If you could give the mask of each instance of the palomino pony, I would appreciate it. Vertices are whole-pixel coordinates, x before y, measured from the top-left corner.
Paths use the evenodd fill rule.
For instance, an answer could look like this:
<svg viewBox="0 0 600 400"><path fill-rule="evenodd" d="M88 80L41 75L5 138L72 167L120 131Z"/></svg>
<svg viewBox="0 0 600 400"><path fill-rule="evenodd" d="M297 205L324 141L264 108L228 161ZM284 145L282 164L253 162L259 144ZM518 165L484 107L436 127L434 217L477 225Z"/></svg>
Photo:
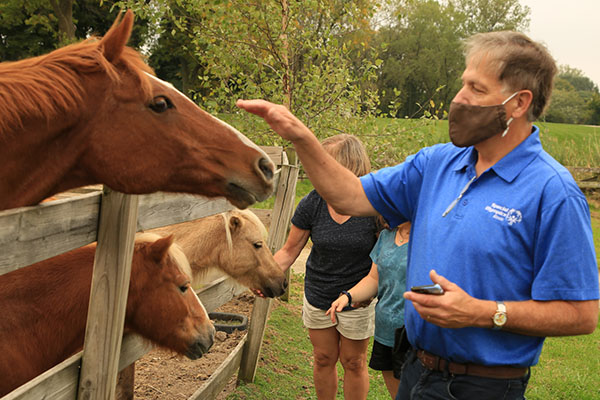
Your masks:
<svg viewBox="0 0 600 400"><path fill-rule="evenodd" d="M95 248L93 244L0 276L0 398L83 348ZM156 344L193 359L200 357L212 346L215 331L205 309L190 286L189 276L183 271L189 271L189 264L184 254L172 241L171 237L162 238L156 234L147 233L136 236L125 319L125 330L134 332Z"/></svg>
<svg viewBox="0 0 600 400"><path fill-rule="evenodd" d="M175 243L179 245L188 258L192 270L191 275L196 284L212 268L216 268L224 272L249 288L258 289L266 296L273 297L282 295L287 287L287 282L283 273L274 258L266 243L266 228L255 214L248 210L232 210L227 212L191 221L152 230L160 235L173 235Z"/></svg>
<svg viewBox="0 0 600 400"><path fill-rule="evenodd" d="M117 191L133 194L142 194L158 191L183 192L208 196L224 196L233 204L242 208L268 197L273 190L274 165L266 154L235 129L205 112L171 85L156 78L137 52L125 45L132 31L133 15L129 10L122 19L118 18L102 40L94 38L58 49L46 55L14 62L0 62L0 210L34 204L51 195L74 187L102 183Z"/></svg>

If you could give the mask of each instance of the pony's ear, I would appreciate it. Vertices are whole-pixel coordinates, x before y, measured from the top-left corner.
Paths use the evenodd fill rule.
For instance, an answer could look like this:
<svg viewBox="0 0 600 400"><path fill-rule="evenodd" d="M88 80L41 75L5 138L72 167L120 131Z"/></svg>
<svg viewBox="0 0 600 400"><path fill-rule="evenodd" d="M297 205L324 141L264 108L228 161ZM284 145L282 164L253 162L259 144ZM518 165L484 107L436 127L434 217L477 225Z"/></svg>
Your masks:
<svg viewBox="0 0 600 400"><path fill-rule="evenodd" d="M157 240L154 243L150 244L149 252L151 257L158 263L162 263L165 258L167 254L169 249L173 242L173 234L168 236Z"/></svg>
<svg viewBox="0 0 600 400"><path fill-rule="evenodd" d="M133 12L129 9L125 14L123 18L119 15L109 30L102 39L99 44L105 57L108 61L113 63L120 58L122 52L131 34L133 23Z"/></svg>
<svg viewBox="0 0 600 400"><path fill-rule="evenodd" d="M229 224L231 232L236 232L241 227L242 223L242 221L238 216L232 215L229 220Z"/></svg>

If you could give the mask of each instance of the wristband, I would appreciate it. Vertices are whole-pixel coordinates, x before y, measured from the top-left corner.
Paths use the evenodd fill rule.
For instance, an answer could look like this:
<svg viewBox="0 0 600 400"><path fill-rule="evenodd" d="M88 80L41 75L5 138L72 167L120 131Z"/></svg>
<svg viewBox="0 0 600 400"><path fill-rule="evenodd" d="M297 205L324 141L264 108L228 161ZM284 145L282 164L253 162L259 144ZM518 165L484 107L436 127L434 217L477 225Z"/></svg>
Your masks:
<svg viewBox="0 0 600 400"><path fill-rule="evenodd" d="M341 290L340 296L342 295L346 295L348 299L348 305L351 306L352 304L352 297L349 291L343 290L342 292Z"/></svg>

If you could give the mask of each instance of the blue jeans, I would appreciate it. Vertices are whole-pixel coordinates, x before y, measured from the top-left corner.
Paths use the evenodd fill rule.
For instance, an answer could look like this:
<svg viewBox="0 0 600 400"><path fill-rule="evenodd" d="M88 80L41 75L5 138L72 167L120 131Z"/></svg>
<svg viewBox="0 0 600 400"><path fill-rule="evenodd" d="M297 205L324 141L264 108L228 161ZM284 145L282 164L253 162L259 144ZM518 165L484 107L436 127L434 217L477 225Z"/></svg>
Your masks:
<svg viewBox="0 0 600 400"><path fill-rule="evenodd" d="M415 350L411 349L402 369L401 381L395 400L432 400L453 399L462 400L525 400L524 394L529 380L530 374L518 379L497 379L463 375L452 375L448 373L426 369L416 355Z"/></svg>

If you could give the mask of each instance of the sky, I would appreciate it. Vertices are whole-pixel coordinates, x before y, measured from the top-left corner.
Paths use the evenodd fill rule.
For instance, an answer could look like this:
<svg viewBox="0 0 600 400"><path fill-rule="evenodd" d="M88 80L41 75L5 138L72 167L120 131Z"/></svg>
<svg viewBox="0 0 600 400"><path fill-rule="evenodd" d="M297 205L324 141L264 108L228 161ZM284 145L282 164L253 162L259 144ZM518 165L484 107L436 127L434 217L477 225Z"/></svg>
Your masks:
<svg viewBox="0 0 600 400"><path fill-rule="evenodd" d="M544 43L559 65L565 64L578 69L600 87L600 0L520 0L520 4L529 6L531 10L529 31L523 31L532 39Z"/></svg>

